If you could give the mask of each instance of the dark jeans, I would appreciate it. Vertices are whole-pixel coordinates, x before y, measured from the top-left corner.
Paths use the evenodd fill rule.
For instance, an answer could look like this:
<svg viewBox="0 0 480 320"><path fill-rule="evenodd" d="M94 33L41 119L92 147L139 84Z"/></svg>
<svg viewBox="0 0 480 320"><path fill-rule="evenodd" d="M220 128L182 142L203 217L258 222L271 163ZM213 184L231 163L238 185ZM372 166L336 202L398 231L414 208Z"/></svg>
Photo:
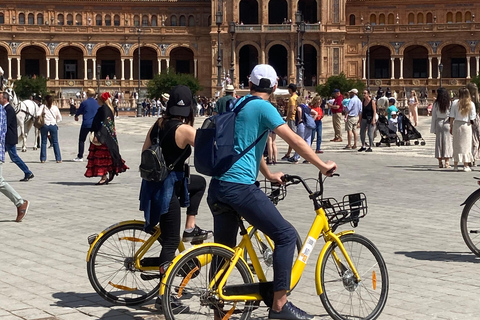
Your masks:
<svg viewBox="0 0 480 320"><path fill-rule="evenodd" d="M274 282L274 291L286 290L290 290L291 275L291 271L296 243L296 232L293 226L287 221L282 216L271 201L267 197L264 192L255 185L247 185L221 181L213 178L210 183L207 201L214 217L214 241L231 247L235 247L239 227L237 221L235 212L238 212L247 222L256 227L270 237L275 242L275 248L273 256ZM218 212L218 204L226 204L235 211L224 211Z"/></svg>
<svg viewBox="0 0 480 320"><path fill-rule="evenodd" d="M173 260L180 241L181 215L181 209L178 195L182 194L183 180L176 182L174 193L172 196L169 207L169 211L160 217L160 227L162 231L160 238L161 238L162 248L159 259L161 265L165 262ZM196 215L204 193L206 188L206 181L202 176L196 175L190 175L190 182L187 187L190 197L190 205L187 209L187 215ZM159 205L153 201L151 210L159 210Z"/></svg>
<svg viewBox="0 0 480 320"><path fill-rule="evenodd" d="M28 167L18 155L16 149L16 145L7 144L6 143L5 148L8 153L11 160L13 162L24 172L25 177L26 177L32 174Z"/></svg>
<svg viewBox="0 0 480 320"><path fill-rule="evenodd" d="M316 120L315 123L316 123L316 127L312 132L311 142L313 145L313 141L315 137L316 136L317 136L316 147L316 151L317 151L321 150L322 134L322 121L320 120Z"/></svg>
<svg viewBox="0 0 480 320"><path fill-rule="evenodd" d="M57 125L45 125L40 129L41 137L41 143L40 160L42 161L46 161L47 157L46 151L47 147L47 137L50 132L56 161L60 161L62 160L58 141L58 129Z"/></svg>
<svg viewBox="0 0 480 320"><path fill-rule="evenodd" d="M77 158L81 159L82 157L83 159L85 141L91 129L92 128L81 127L79 135L78 150Z"/></svg>

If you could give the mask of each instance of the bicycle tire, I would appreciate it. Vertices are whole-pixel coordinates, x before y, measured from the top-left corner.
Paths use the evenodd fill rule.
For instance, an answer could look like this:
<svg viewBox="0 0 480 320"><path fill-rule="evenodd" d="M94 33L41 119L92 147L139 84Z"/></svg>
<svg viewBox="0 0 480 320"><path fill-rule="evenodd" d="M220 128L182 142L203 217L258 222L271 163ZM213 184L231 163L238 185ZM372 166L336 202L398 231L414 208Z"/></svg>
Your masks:
<svg viewBox="0 0 480 320"><path fill-rule="evenodd" d="M214 312L218 312L221 320L235 304L235 311L230 315L229 319L234 320L245 320L249 319L254 308L254 301L223 301L218 299L215 290L208 289L211 277L214 273L214 269L221 263L218 262L230 263L234 255L232 251L216 246L203 246L189 252L170 267L171 271L168 277L162 280L165 284L165 290L162 296L162 309L164 315L167 320L210 319L214 319ZM248 266L240 259L237 263L235 268L229 276L227 284L240 284L253 283L253 279ZM204 261L207 256L212 259L207 264L201 265L200 261ZM195 266L200 268L194 271Z"/></svg>
<svg viewBox="0 0 480 320"><path fill-rule="evenodd" d="M323 292L320 296L321 301L329 315L336 320L357 319L372 320L379 317L386 303L388 294L389 285L387 268L384 260L379 251L371 241L364 237L356 234L347 234L340 237L340 239L343 244L361 279L358 283L342 255L335 242L328 248L321 264L322 269L320 279ZM332 256L334 249L337 257L341 260L340 268Z"/></svg>
<svg viewBox="0 0 480 320"><path fill-rule="evenodd" d="M159 277L154 277L150 280L143 280L140 275L158 275L160 271L154 272L143 272L135 268L135 263L133 259L134 254L144 242L129 241L128 238L134 238L146 241L153 233L146 233L143 229L143 224L130 223L132 224L121 225L107 232L95 245L92 251L91 256L87 264L87 272L89 280L92 286L99 295L106 300L117 305L137 305L150 300L158 294L160 281ZM161 246L160 242L156 241L148 251L148 257L159 257Z"/></svg>
<svg viewBox="0 0 480 320"><path fill-rule="evenodd" d="M266 277L267 277L267 281L273 281L273 253L274 247L270 247L270 246L267 240L268 236L261 231L255 228L250 230L249 234L252 244L259 259ZM295 261L302 248L303 244L299 234L295 228L296 238L296 245L297 255L295 255L293 261ZM244 254L244 259L251 267L252 272L254 272L253 267L249 261L248 253L245 249ZM256 232L260 240L255 235Z"/></svg>
<svg viewBox="0 0 480 320"><path fill-rule="evenodd" d="M460 224L462 236L467 246L475 255L480 257L480 203L476 203L480 200L480 192L475 191L477 192L471 195L467 200L463 209L461 217L461 224Z"/></svg>

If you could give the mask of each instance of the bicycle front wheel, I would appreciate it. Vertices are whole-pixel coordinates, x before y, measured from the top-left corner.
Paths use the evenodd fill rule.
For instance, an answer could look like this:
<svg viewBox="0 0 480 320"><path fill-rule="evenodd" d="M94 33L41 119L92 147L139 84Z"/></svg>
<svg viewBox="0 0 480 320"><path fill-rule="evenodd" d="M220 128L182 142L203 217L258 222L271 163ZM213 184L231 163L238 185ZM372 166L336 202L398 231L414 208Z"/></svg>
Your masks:
<svg viewBox="0 0 480 320"><path fill-rule="evenodd" d="M136 305L148 301L158 294L159 286L159 271L154 271L146 272L139 270L135 267L135 260L134 256L143 243L147 241L153 233L146 233L143 229L143 224L138 224L132 223L117 227L107 232L95 245L92 251L90 259L87 263L87 273L91 284L97 293L103 298L108 301L118 305ZM148 258L158 259L161 249L160 241L156 241L148 251Z"/></svg>
<svg viewBox="0 0 480 320"><path fill-rule="evenodd" d="M167 320L183 320L200 319L211 320L216 315L218 319L223 319L225 315L230 314L227 318L233 320L248 320L254 307L254 301L225 301L220 299L213 279L217 278L217 284L223 277L223 273L231 263L234 253L224 248L213 246L206 246L192 250L172 265L168 278L164 278L165 288L164 294L161 296L164 315ZM247 265L240 259L228 277L226 285L231 285L252 283L253 279Z"/></svg>
<svg viewBox="0 0 480 320"><path fill-rule="evenodd" d="M332 318L337 320L356 319L362 319L369 320L376 319L381 313L386 303L389 285L388 275L386 265L379 251L371 241L364 237L356 234L349 234L339 237L346 250L360 277L360 281L357 280L336 243L332 244L327 251L321 265L322 268L320 278L323 293L320 298L326 310Z"/></svg>
<svg viewBox="0 0 480 320"><path fill-rule="evenodd" d="M464 241L468 247L476 256L480 256L480 192L476 191L476 195L471 198L466 202L462 212L461 221L461 231Z"/></svg>

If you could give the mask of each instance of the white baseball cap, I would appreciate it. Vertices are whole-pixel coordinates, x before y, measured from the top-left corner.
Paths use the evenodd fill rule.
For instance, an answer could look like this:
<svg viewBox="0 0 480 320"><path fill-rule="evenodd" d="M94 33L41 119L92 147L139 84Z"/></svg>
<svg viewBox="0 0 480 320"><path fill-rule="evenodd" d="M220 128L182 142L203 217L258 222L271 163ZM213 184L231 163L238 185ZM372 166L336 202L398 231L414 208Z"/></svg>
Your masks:
<svg viewBox="0 0 480 320"><path fill-rule="evenodd" d="M264 88L273 88L277 83L277 74L273 67L267 64L260 64L255 66L250 75L250 82L259 87Z"/></svg>
<svg viewBox="0 0 480 320"><path fill-rule="evenodd" d="M354 88L350 90L349 93L351 93L358 94L358 90Z"/></svg>

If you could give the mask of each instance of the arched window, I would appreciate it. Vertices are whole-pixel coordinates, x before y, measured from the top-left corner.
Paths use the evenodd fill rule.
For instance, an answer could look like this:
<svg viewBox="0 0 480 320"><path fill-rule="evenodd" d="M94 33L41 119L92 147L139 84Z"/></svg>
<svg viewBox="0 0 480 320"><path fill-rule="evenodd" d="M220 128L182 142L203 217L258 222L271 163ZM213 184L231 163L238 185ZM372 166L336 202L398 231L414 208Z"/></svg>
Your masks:
<svg viewBox="0 0 480 320"><path fill-rule="evenodd" d="M80 25L82 25L82 15L80 14L76 14L75 22L77 26Z"/></svg>
<svg viewBox="0 0 480 320"><path fill-rule="evenodd" d="M191 27L195 26L195 20L193 15L190 15L188 19L188 26Z"/></svg>
<svg viewBox="0 0 480 320"><path fill-rule="evenodd" d="M64 25L64 15L62 14L58 14L57 19L57 24L60 25Z"/></svg>
<svg viewBox="0 0 480 320"><path fill-rule="evenodd" d="M186 26L186 17L183 15L181 15L179 19L179 25L182 26Z"/></svg>
<svg viewBox="0 0 480 320"><path fill-rule="evenodd" d="M417 23L419 24L423 24L424 22L424 17L423 13L418 13L417 18Z"/></svg>
<svg viewBox="0 0 480 320"><path fill-rule="evenodd" d="M433 23L433 17L432 13L428 12L430 13L427 13L426 18L426 23Z"/></svg>
<svg viewBox="0 0 480 320"><path fill-rule="evenodd" d="M396 23L394 21L395 19L394 14L390 13L388 16L388 24L392 24Z"/></svg>
<svg viewBox="0 0 480 320"><path fill-rule="evenodd" d="M0 24L4 24L5 22L4 14L1 12L0 13Z"/></svg>
<svg viewBox="0 0 480 320"><path fill-rule="evenodd" d="M107 14L105 17L105 26L110 26L112 25L111 16Z"/></svg>
<svg viewBox="0 0 480 320"><path fill-rule="evenodd" d="M28 16L28 23L29 25L33 25L35 22L34 15L33 13L29 13Z"/></svg>
<svg viewBox="0 0 480 320"><path fill-rule="evenodd" d="M465 14L465 22L472 22L472 16L471 12L467 11Z"/></svg>
<svg viewBox="0 0 480 320"><path fill-rule="evenodd" d="M136 27L140 26L140 19L139 15L135 15L134 18L134 26Z"/></svg>
<svg viewBox="0 0 480 320"><path fill-rule="evenodd" d="M44 23L44 18L42 13L38 13L40 14L37 14L37 25L43 25Z"/></svg>
<svg viewBox="0 0 480 320"><path fill-rule="evenodd" d="M142 18L142 26L148 26L149 24L149 20L147 15L143 15Z"/></svg>
<svg viewBox="0 0 480 320"><path fill-rule="evenodd" d="M175 15L172 15L170 18L170 25L173 26L177 26L177 19Z"/></svg>
<svg viewBox="0 0 480 320"><path fill-rule="evenodd" d="M20 13L19 16L18 23L22 25L26 24L25 23L25 15L24 13Z"/></svg>
<svg viewBox="0 0 480 320"><path fill-rule="evenodd" d="M453 23L453 14L452 12L448 12L446 17L447 23Z"/></svg>
<svg viewBox="0 0 480 320"><path fill-rule="evenodd" d="M460 22L464 21L462 19L462 14L461 12L457 12L456 15L455 22Z"/></svg>
<svg viewBox="0 0 480 320"><path fill-rule="evenodd" d="M414 24L414 14L412 13L411 12L408 16L408 24Z"/></svg>
<svg viewBox="0 0 480 320"><path fill-rule="evenodd" d="M349 25L355 25L355 15L353 14L352 13L349 17Z"/></svg>
<svg viewBox="0 0 480 320"><path fill-rule="evenodd" d="M73 25L73 16L72 14L68 14L67 17L67 25Z"/></svg>
<svg viewBox="0 0 480 320"><path fill-rule="evenodd" d="M372 25L376 25L376 16L375 14L371 14L370 19L370 24Z"/></svg>
<svg viewBox="0 0 480 320"><path fill-rule="evenodd" d="M156 15L152 15L151 22L151 26L158 26L158 19Z"/></svg>
<svg viewBox="0 0 480 320"><path fill-rule="evenodd" d="M379 17L379 23L380 25L384 25L385 23L385 16L384 14L380 14Z"/></svg>
<svg viewBox="0 0 480 320"><path fill-rule="evenodd" d="M120 16L118 15L114 15L114 26L120 26Z"/></svg>
<svg viewBox="0 0 480 320"><path fill-rule="evenodd" d="M101 14L97 14L95 19L96 21L96 26L102 26L102 18Z"/></svg>

